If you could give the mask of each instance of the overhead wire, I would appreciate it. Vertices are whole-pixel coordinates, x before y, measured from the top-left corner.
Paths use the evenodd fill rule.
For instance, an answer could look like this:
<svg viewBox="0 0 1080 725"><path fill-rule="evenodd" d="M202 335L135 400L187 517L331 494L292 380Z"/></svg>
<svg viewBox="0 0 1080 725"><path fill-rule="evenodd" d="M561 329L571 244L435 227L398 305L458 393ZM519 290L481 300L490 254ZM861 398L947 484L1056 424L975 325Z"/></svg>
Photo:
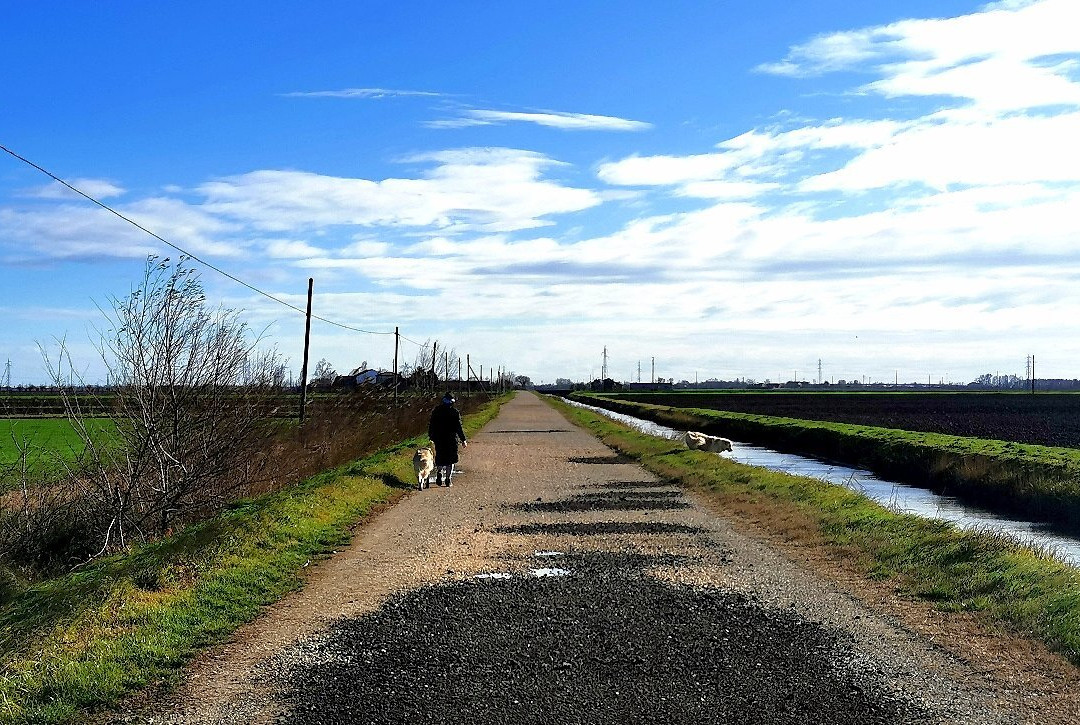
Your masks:
<svg viewBox="0 0 1080 725"><path fill-rule="evenodd" d="M22 156L0 143L0 149L16 159L40 172L80 196L189 258L253 292L306 316L307 311L290 303L243 280L177 245L106 204L79 189L40 165ZM311 318L333 326L364 334L377 335L396 335L391 331L377 331L364 329L312 314ZM424 345L399 334L400 338L419 346Z"/></svg>

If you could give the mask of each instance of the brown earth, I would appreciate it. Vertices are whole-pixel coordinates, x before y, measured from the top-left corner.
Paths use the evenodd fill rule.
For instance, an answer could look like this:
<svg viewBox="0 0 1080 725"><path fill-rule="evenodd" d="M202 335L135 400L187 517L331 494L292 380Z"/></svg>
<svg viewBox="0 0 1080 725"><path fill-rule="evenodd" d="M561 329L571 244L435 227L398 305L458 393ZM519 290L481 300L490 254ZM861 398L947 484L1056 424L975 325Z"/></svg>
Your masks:
<svg viewBox="0 0 1080 725"><path fill-rule="evenodd" d="M440 601L446 610L444 632L438 616L422 610L402 615L401 642L421 618L432 641L429 667L439 667L441 638L452 639L454 597L466 593L475 608L457 619L478 618L485 598L511 597L499 616L511 618L539 595L550 611L579 606L577 595L604 598L635 588L666 587L698 608L619 612L633 624L639 663L658 651L683 668L658 678L643 665L620 669L622 692L653 693L616 707L604 699L580 702L580 711L566 712L551 698L493 700L485 706L456 703L455 718L431 715L458 692L423 679L396 693L394 698L427 697L411 703L421 722L597 722L672 721L656 703L685 690L738 722L874 722L1067 723L1080 721L1080 679L1075 668L1034 642L993 631L972 616L943 613L899 595L888 583L870 582L859 576L847 553L825 548L793 512L761 502L711 499L670 486L577 429L534 395L521 394L463 450L462 470L452 487L415 492L359 529L349 547L313 569L304 587L237 632L232 641L198 656L175 692L137 698L102 721L175 723L320 722L399 722L382 688L394 660L416 662L417 651L400 652L368 649L377 623L403 601ZM458 687L530 692L568 687L550 668L527 669L518 655L497 661L498 652L484 652L480 665L487 674L458 680ZM693 617L708 623L724 597L738 597L738 618L722 641L702 648L700 642L661 642L657 634L673 621ZM586 678L610 664L572 647L567 662L554 663ZM561 564L568 570L557 586L544 590L535 572ZM738 672L701 678L696 675L747 652ZM847 707L807 702L821 696L823 681ZM788 642L757 639L777 621ZM559 617L569 638L595 635ZM704 720L681 704L684 722ZM599 557L612 571L588 568ZM409 647L428 647L422 639L408 639ZM804 656L804 665L791 666L791 655Z"/></svg>

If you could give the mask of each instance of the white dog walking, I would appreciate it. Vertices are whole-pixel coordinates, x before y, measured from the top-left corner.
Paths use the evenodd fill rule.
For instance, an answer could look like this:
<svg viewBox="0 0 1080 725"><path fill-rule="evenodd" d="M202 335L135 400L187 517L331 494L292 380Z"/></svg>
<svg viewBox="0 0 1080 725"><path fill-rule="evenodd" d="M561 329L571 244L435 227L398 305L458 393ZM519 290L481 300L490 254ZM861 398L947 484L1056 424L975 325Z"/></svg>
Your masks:
<svg viewBox="0 0 1080 725"><path fill-rule="evenodd" d="M414 454L413 461L414 471L417 477L418 490L423 490L428 484L435 467L434 462L434 454L431 447L417 449Z"/></svg>
<svg viewBox="0 0 1080 725"><path fill-rule="evenodd" d="M732 445L730 440L723 438L693 431L688 431L685 435L683 440L688 449L693 450L702 450L707 452L718 453L732 450Z"/></svg>

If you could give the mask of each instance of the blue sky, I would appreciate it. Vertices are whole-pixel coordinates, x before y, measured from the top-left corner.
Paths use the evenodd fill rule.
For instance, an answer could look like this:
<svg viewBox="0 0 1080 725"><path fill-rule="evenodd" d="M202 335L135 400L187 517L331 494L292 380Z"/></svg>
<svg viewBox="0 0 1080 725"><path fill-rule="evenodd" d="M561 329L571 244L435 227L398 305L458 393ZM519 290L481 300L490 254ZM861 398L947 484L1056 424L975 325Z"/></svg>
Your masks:
<svg viewBox="0 0 1080 725"><path fill-rule="evenodd" d="M982 372L1023 373L1025 356L1035 353L1043 376L1080 377L1080 257L1080 5L1073 0L878 2L751 3L361 3L9 4L0 36L4 99L0 104L0 142L199 256L296 305L314 276L317 314L369 330L401 329L412 340L438 339L486 365L502 365L538 380L595 376L606 344L614 377L630 378L655 355L660 376L773 379L825 377L968 381ZM0 161L0 364L11 359L14 383L44 380L39 347L64 337L88 380L104 377L93 346L102 306L137 283L147 254L175 254L4 154ZM298 315L207 270L202 276L211 300L237 309L299 368L303 324ZM345 370L366 361L389 367L393 351L385 336L367 336L316 323L311 354Z"/></svg>

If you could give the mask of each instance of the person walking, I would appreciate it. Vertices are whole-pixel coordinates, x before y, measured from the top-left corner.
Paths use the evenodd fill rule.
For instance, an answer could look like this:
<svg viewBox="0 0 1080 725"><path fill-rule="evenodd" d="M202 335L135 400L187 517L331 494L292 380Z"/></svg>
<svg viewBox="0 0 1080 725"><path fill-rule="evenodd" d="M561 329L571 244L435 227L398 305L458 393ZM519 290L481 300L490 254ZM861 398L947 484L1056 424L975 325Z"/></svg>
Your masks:
<svg viewBox="0 0 1080 725"><path fill-rule="evenodd" d="M448 391L443 397L441 403L432 411L427 434L435 448L435 463L437 474L436 484L441 485L452 486L452 478L454 471L454 465L459 461L458 448L458 439L463 447L467 447L467 441L463 430L459 411L454 407L455 397Z"/></svg>

